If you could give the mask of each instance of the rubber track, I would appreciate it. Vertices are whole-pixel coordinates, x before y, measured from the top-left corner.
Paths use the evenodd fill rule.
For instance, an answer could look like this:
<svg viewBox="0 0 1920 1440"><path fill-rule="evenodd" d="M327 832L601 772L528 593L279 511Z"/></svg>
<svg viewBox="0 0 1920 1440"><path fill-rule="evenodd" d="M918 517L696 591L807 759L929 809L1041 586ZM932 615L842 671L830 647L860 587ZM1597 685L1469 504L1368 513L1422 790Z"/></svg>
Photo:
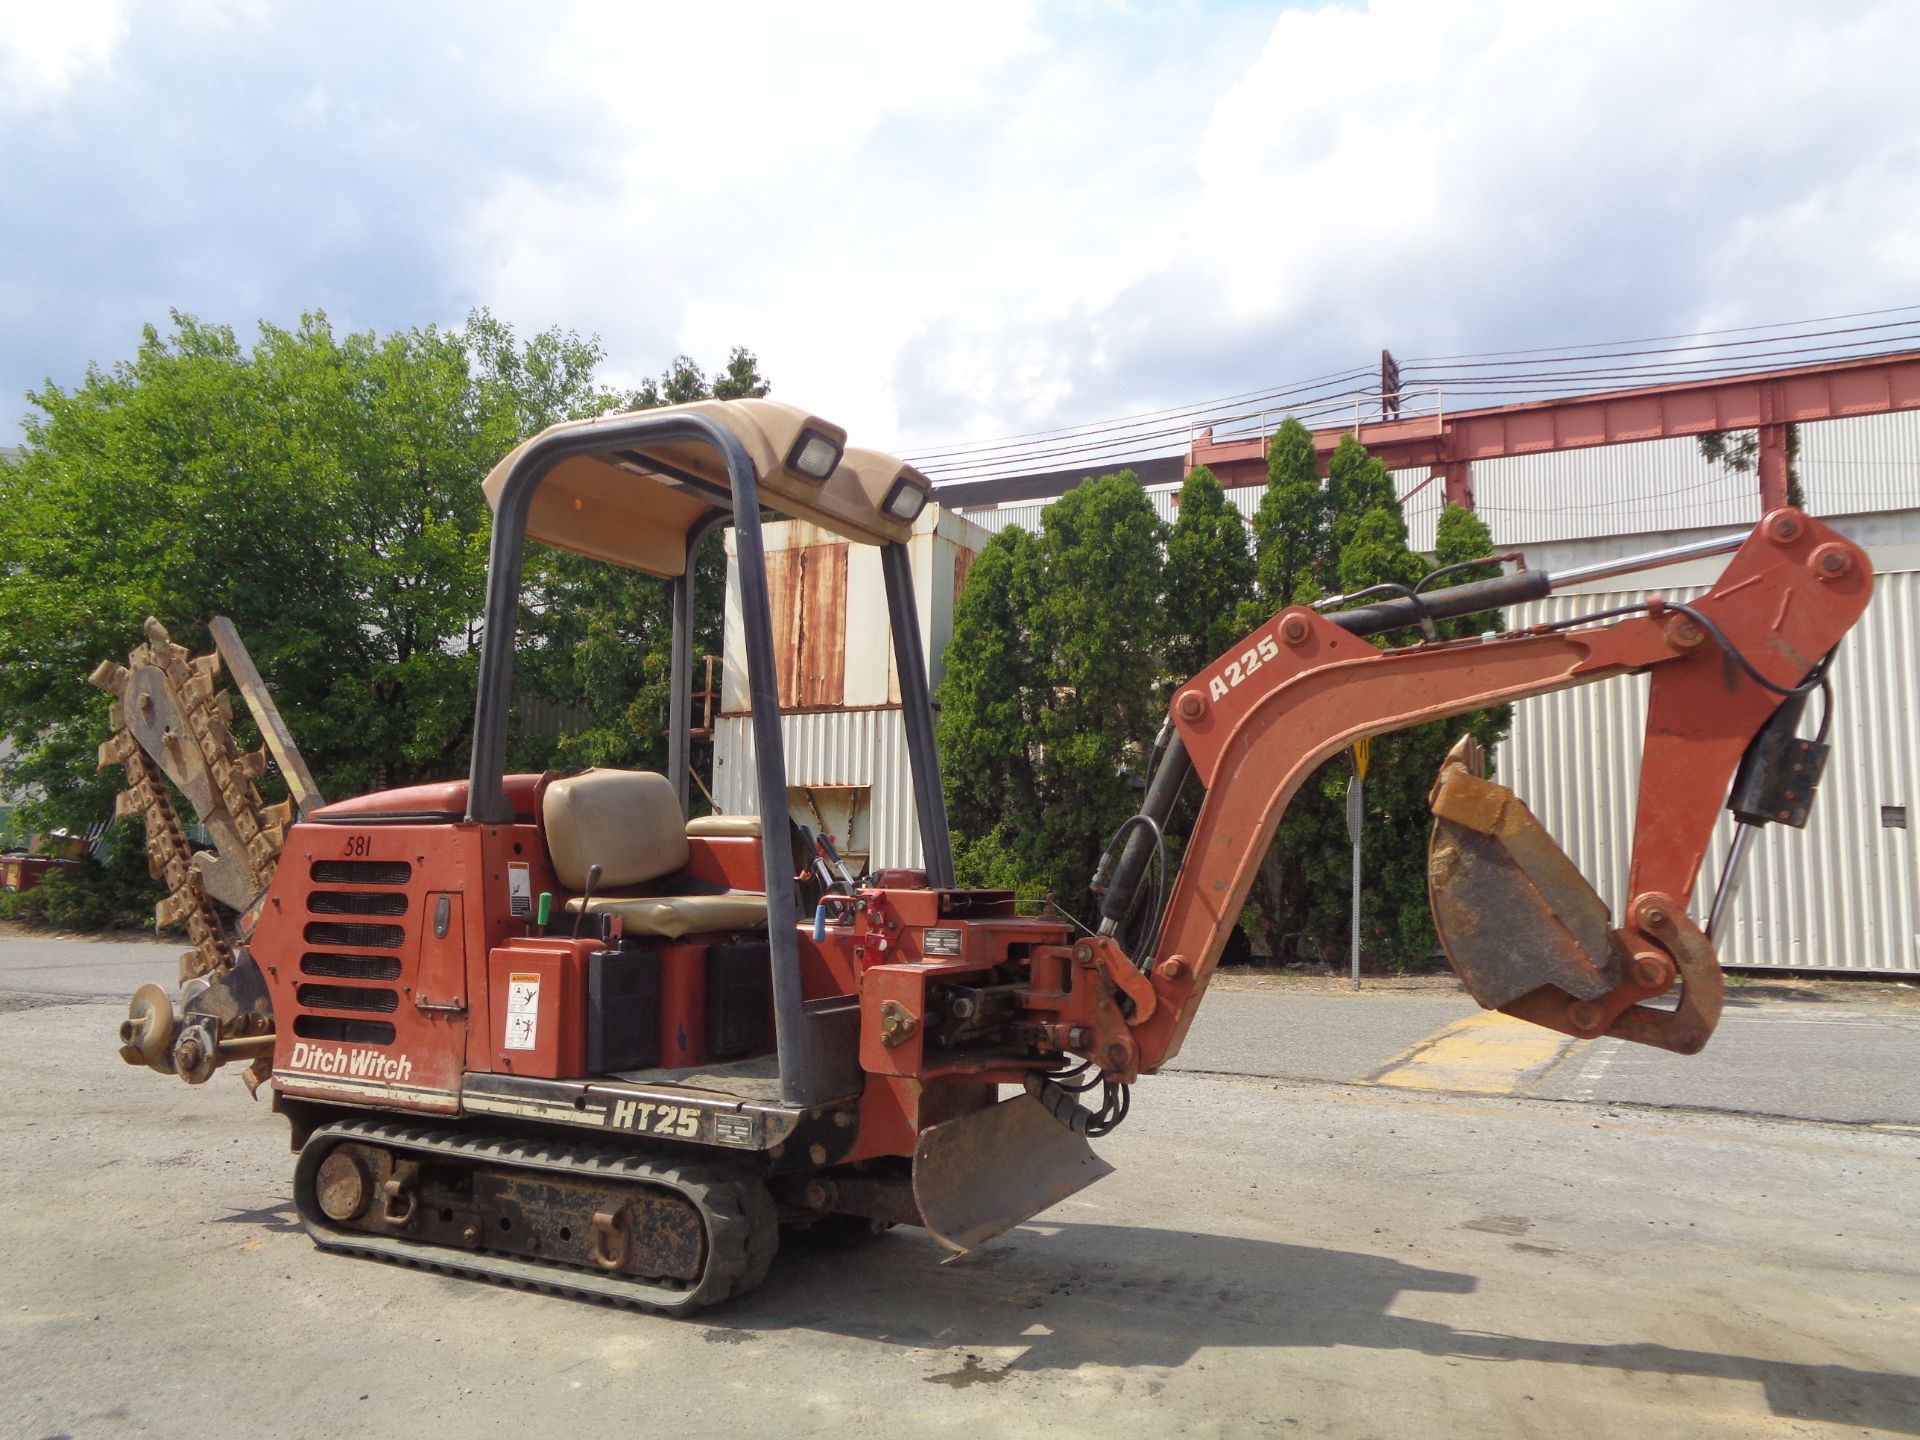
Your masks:
<svg viewBox="0 0 1920 1440"><path fill-rule="evenodd" d="M594 1143L502 1136L387 1121L347 1120L316 1130L303 1148L296 1168L295 1203L306 1230L318 1246L456 1276L483 1279L552 1295L614 1303L668 1315L684 1314L716 1305L756 1287L767 1275L779 1243L778 1210L758 1175L736 1162L644 1154ZM697 1284L684 1288L552 1262L472 1252L398 1238L337 1229L310 1201L312 1173L334 1143L346 1140L498 1168L560 1173L586 1179L647 1184L676 1191L697 1207L707 1233L709 1260Z"/></svg>

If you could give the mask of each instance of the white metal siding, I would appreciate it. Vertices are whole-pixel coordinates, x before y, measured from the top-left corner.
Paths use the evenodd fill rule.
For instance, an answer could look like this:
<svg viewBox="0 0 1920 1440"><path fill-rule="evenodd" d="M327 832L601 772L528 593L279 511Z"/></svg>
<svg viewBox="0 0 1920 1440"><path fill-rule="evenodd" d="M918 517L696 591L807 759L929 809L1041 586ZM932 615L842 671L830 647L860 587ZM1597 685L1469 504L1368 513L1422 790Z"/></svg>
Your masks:
<svg viewBox="0 0 1920 1440"><path fill-rule="evenodd" d="M920 868L922 856L902 713L898 706L781 716L789 786L869 786L871 863L876 868ZM714 797L723 812L756 814L758 806L753 733L750 716L729 716L716 720Z"/></svg>
<svg viewBox="0 0 1920 1440"><path fill-rule="evenodd" d="M1920 571L1879 574L1873 603L1842 647L1834 672L1833 752L1807 829L1768 826L1753 843L1748 870L1719 946L1723 964L1743 966L1872 971L1920 972L1920 851L1915 830L1882 827L1881 806L1906 806L1910 827L1920 798L1920 688ZM1592 882L1616 917L1621 913L1638 786L1648 679L1633 676L1523 702L1515 707L1513 732L1497 756L1497 775L1524 800ZM1568 617L1636 599L1644 590L1560 596L1515 612L1515 625ZM1695 893L1694 916L1703 925L1733 825L1724 814ZM1667 592L1680 599L1699 593L1699 586L1671 586Z"/></svg>

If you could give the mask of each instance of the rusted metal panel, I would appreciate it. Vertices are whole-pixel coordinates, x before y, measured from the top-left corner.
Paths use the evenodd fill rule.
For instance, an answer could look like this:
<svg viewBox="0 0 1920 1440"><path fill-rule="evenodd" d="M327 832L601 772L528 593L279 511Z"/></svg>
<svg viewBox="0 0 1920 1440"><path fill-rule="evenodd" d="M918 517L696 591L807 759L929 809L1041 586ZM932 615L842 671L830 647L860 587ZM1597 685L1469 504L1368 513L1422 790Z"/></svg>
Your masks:
<svg viewBox="0 0 1920 1440"><path fill-rule="evenodd" d="M848 548L844 542L767 550L766 563L779 698L783 709L842 704L846 669L846 615Z"/></svg>

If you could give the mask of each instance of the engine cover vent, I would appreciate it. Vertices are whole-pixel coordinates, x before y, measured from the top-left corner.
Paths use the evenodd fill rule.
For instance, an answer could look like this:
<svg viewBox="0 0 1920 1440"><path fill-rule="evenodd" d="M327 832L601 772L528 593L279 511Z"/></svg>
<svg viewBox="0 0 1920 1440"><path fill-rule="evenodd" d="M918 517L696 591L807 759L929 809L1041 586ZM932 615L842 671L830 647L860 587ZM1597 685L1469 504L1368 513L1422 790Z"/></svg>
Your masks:
<svg viewBox="0 0 1920 1440"><path fill-rule="evenodd" d="M307 908L313 914L344 914L386 916L402 916L408 911L408 897L403 893L376 893L349 891L315 891L309 893Z"/></svg>
<svg viewBox="0 0 1920 1440"><path fill-rule="evenodd" d="M297 1000L302 1007L316 1009L364 1011L387 1013L395 1011L398 1005L398 994L393 989L321 984L303 984L297 987Z"/></svg>
<svg viewBox="0 0 1920 1440"><path fill-rule="evenodd" d="M411 864L405 861L345 860L323 860L311 862L310 877L315 883L395 886L407 884L411 877Z"/></svg>
<svg viewBox="0 0 1920 1440"><path fill-rule="evenodd" d="M402 969L401 960L392 956L367 956L325 952L307 952L301 957L300 968L303 974L320 977L362 980L394 980L400 977Z"/></svg>
<svg viewBox="0 0 1920 1440"><path fill-rule="evenodd" d="M404 944L405 932L403 926L353 922L329 922L315 921L305 925L304 936L308 943L322 945L337 945L367 949L398 949Z"/></svg>

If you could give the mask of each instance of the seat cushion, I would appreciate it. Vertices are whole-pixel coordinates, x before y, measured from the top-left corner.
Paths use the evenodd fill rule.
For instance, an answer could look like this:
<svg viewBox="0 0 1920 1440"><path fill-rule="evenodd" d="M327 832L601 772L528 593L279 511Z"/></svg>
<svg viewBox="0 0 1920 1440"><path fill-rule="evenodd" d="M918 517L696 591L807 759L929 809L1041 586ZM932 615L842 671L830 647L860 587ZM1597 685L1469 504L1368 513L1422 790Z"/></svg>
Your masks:
<svg viewBox="0 0 1920 1440"><path fill-rule="evenodd" d="M682 896L594 896L587 904L588 915L615 914L621 918L625 935L674 939L689 935L765 928L767 922L766 895L736 890L718 894ZM568 900L565 909L569 915L579 914L580 899Z"/></svg>
<svg viewBox="0 0 1920 1440"><path fill-rule="evenodd" d="M597 863L603 870L597 888L610 891L637 886L684 868L689 856L683 815L671 782L656 772L592 769L549 783L542 799L542 825L558 882L568 890L584 890L590 868Z"/></svg>
<svg viewBox="0 0 1920 1440"><path fill-rule="evenodd" d="M737 837L758 838L761 832L758 816L739 814L715 814L688 819L684 832L691 837Z"/></svg>

